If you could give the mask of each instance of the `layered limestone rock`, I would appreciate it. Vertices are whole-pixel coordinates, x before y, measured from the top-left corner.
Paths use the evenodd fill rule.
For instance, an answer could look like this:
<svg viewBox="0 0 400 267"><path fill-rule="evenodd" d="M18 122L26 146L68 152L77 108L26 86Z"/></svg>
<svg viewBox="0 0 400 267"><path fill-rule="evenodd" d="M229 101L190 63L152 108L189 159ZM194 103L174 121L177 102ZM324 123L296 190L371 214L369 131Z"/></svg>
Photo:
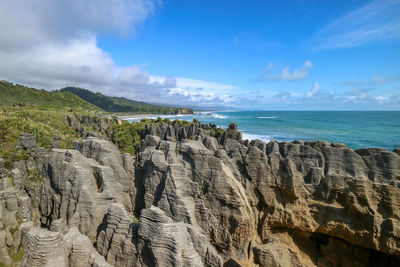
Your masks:
<svg viewBox="0 0 400 267"><path fill-rule="evenodd" d="M23 179L26 172L26 167L23 161L14 163L11 170L6 169L3 163L3 159L0 159L0 262L7 264L12 264L12 261L8 252L18 251L20 242L23 223L32 220L32 215L31 200L23 189Z"/></svg>
<svg viewBox="0 0 400 267"><path fill-rule="evenodd" d="M66 252L68 256L68 265L71 267L88 267L92 266L101 267L111 267L111 265L97 252L92 243L87 236L81 234L77 228L73 227L64 235L63 239Z"/></svg>
<svg viewBox="0 0 400 267"><path fill-rule="evenodd" d="M222 160L214 156L212 151L208 150L201 141L184 140L178 144L166 141L160 141L157 148L153 146L147 148L139 155L139 164L142 172L140 176L144 190L143 195L144 207L148 208L152 205L158 206L175 221L182 221L192 226L191 234L195 244L196 249L205 262L207 253L212 253L214 248L227 258L248 259L248 247L256 231L255 224L255 219L244 189L237 180L231 169L224 164Z"/></svg>
<svg viewBox="0 0 400 267"><path fill-rule="evenodd" d="M132 219L121 204L114 204L110 206L103 222L99 229L100 230L97 239L97 248L100 254L111 264L117 266L137 266L138 258L137 260L138 255L135 242L138 225L133 222Z"/></svg>
<svg viewBox="0 0 400 267"><path fill-rule="evenodd" d="M272 142L267 143L257 140L243 141L235 123L227 130L216 135L214 125L203 125L197 122L189 125L174 123L159 125L147 125L142 134L141 148L136 159L127 154L121 154L113 144L96 133L85 132L83 140L74 142L73 149L56 149L56 143L51 151L35 147L26 134L21 139L21 147L29 152L30 158L14 164L11 170L4 169L0 159L0 261L11 264L11 260L7 252L9 248L25 247L24 266L109 266L377 266L397 266L400 261L400 153L377 149L361 149L354 151L342 144L317 141ZM80 123L93 123L89 117L70 120L80 119Z"/></svg>
<svg viewBox="0 0 400 267"><path fill-rule="evenodd" d="M136 194L134 184L134 179L133 158L128 154L121 154L116 146L109 141L96 138L88 138L79 142L73 142L73 149L79 150L81 154L88 158L95 160L102 165L98 167L94 167L94 173L96 177L96 181L101 191L106 187L113 191L113 194L122 197L117 202L123 203L129 212L133 212L134 204L131 200L131 196ZM107 186L103 184L107 182Z"/></svg>
<svg viewBox="0 0 400 267"><path fill-rule="evenodd" d="M54 149L37 162L41 162L43 182L40 186L35 185L28 188L28 191L39 207L41 218L41 223L50 227L60 228L64 224L69 228L75 226L79 228L80 232L91 237L97 237L97 227L101 224L108 207L114 202L123 203L128 212L133 210L130 194L129 187L133 182L133 176L125 171L121 155L117 149L108 141L93 138L89 138L80 143L75 141L74 146L82 151L82 154L77 150Z"/></svg>
<svg viewBox="0 0 400 267"><path fill-rule="evenodd" d="M81 151L70 149L54 149L50 151L40 148L29 147L29 152L31 156L28 160L14 163L15 168L10 171L1 169L1 175L0 206L0 217L3 223L0 228L0 262L11 264L10 258L7 252L12 248L18 250L21 244L25 247L23 266L53 266L57 265L66 266L109 266L101 255L97 253L92 240L96 239L101 224L109 207L114 203L121 203L123 209L132 214L133 208L130 188L134 182L133 159L127 155L122 155L111 142L90 137L80 142L75 142L73 146ZM23 232L18 227L22 221L32 221L36 224L46 228L36 228ZM51 251L52 246L58 249ZM26 246L22 244L25 239Z"/></svg>
<svg viewBox="0 0 400 267"><path fill-rule="evenodd" d="M25 235L24 246L25 244L25 254L22 262L22 266L32 267L35 266L57 266L61 267L65 266L69 266L73 267L78 266L88 266L107 267L111 266L104 259L95 249L87 236L81 234L77 228L71 228L64 236L59 232L49 231L45 229L37 227L33 227Z"/></svg>
<svg viewBox="0 0 400 267"><path fill-rule="evenodd" d="M176 222L182 221L194 227L191 234L197 252L205 263L204 247L212 245L227 264L258 264L262 266L297 266L354 264L367 266L373 262L381 264L395 264L400 258L400 191L400 158L398 154L379 149L364 149L353 151L342 144L322 142L264 143L257 140L241 141L233 126L219 141L202 134L190 138L198 141L172 138L168 131L159 127L147 131L138 160L139 173L136 177L143 191L137 194L137 203L142 203L142 208L148 208L152 205L158 206ZM204 235L206 245L196 246Z"/></svg>
<svg viewBox="0 0 400 267"><path fill-rule="evenodd" d="M42 228L35 227L26 233L26 240L25 242L26 248L24 256L22 263L22 266L59 266L61 267L68 266L68 260L63 241L63 237L61 233L57 232L52 232Z"/></svg>
<svg viewBox="0 0 400 267"><path fill-rule="evenodd" d="M170 218L159 208L152 206L148 209L143 209L139 224L132 222L122 205L114 204L109 209L104 223L98 236L97 243L98 250L105 258L110 263L117 266L203 266L202 260L194 248L192 240L188 230L188 225L182 222L175 222Z"/></svg>

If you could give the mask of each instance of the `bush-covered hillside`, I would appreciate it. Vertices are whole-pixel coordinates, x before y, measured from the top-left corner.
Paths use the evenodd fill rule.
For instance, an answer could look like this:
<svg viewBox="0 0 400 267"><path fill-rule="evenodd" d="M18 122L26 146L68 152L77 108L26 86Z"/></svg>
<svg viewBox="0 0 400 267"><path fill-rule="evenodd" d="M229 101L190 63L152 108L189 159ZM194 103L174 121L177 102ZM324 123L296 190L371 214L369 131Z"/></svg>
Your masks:
<svg viewBox="0 0 400 267"><path fill-rule="evenodd" d="M60 90L62 92L71 92L75 94L85 100L99 107L108 112L127 113L157 114L189 114L193 113L193 109L183 108L179 108L162 106L154 105L143 102L136 101L121 97L112 97L104 95L100 93L95 93L85 89L73 87L68 87Z"/></svg>
<svg viewBox="0 0 400 267"><path fill-rule="evenodd" d="M102 109L86 101L72 93L67 91L63 92L56 91L50 92L48 91L35 89L20 85L15 85L11 83L4 81L0 81L0 106L4 106L16 104L23 105L49 105L74 108L81 108L89 110L95 110L100 111Z"/></svg>

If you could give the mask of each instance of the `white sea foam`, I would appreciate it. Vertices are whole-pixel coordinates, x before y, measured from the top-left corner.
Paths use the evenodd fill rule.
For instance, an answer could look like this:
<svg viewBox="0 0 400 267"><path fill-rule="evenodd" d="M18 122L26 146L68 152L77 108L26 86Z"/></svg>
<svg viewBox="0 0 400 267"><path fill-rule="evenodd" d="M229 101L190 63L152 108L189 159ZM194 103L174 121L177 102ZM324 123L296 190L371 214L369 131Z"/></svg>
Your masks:
<svg viewBox="0 0 400 267"><path fill-rule="evenodd" d="M263 141L267 143L272 139L271 136L263 135L250 134L248 133L242 132L242 139L244 140L249 139L247 140L252 140L257 139Z"/></svg>
<svg viewBox="0 0 400 267"><path fill-rule="evenodd" d="M279 118L275 116L271 116L269 117L257 117L255 118L262 119L272 119Z"/></svg>
<svg viewBox="0 0 400 267"><path fill-rule="evenodd" d="M228 117L223 115L217 114L212 114L212 117L220 119L225 119Z"/></svg>
<svg viewBox="0 0 400 267"><path fill-rule="evenodd" d="M156 118L161 117L163 119L168 118L172 120L174 119L178 119L181 120L186 118L184 117L189 117L193 115L180 114L178 115L165 115L147 116L141 116L128 118L124 118L125 120L137 122L141 120L142 119L158 119Z"/></svg>

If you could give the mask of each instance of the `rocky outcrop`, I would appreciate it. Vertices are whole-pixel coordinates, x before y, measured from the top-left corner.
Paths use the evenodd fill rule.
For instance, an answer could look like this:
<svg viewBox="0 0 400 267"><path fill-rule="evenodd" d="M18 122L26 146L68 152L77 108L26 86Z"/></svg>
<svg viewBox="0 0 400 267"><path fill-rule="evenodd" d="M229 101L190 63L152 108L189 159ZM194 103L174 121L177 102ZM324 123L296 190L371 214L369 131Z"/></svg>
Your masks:
<svg viewBox="0 0 400 267"><path fill-rule="evenodd" d="M45 229L37 227L33 227L25 235L25 239L24 243L26 251L22 262L22 266L71 266L71 267L78 266L90 266L107 267L111 266L104 259L95 249L87 236L81 234L77 228L72 228L64 235L58 232L49 231Z"/></svg>
<svg viewBox="0 0 400 267"><path fill-rule="evenodd" d="M114 202L123 203L128 211L133 210L129 194L129 186L134 178L126 172L123 166L122 157L118 150L108 141L102 140L95 138L90 138L81 142L74 142L74 148L82 150L82 154L77 150L53 149L45 160L46 162L43 167L42 175L47 178L44 183L37 187L29 188L28 191L38 205L41 215L41 223L50 227L53 223L64 224L69 228L75 226L79 228L80 232L94 238L97 234L97 228L101 223L108 207Z"/></svg>
<svg viewBox="0 0 400 267"><path fill-rule="evenodd" d="M72 267L88 267L92 266L101 267L112 267L97 251L88 237L80 233L78 229L75 227L69 230L64 236L63 239L66 252L68 256L68 265Z"/></svg>
<svg viewBox="0 0 400 267"><path fill-rule="evenodd" d="M61 233L57 232L52 232L42 228L35 227L30 230L26 235L26 249L23 260L22 265L25 266L67 266L67 260L66 253L63 241L63 237Z"/></svg>
<svg viewBox="0 0 400 267"><path fill-rule="evenodd" d="M202 133L188 140L183 139L177 142L162 130L147 131L162 138L146 135L143 144L143 149L138 158L140 170L136 177L141 183L143 194L138 193L137 198L142 201L144 209L154 205L159 207L176 222L182 221L193 226L192 239L196 245L198 236L206 236L206 244L214 248L226 263L286 266L337 265L356 264L369 266L372 262L383 264L395 264L400 258L399 190L400 158L398 154L379 149L371 149L354 151L341 144L322 142L264 143L258 140L242 141L233 125L218 141ZM204 263L204 251L195 246Z"/></svg>
<svg viewBox="0 0 400 267"><path fill-rule="evenodd" d="M0 260L10 265L9 248L25 248L23 266L59 265L64 266L330 266L397 266L400 261L400 156L397 150L390 152L383 149L361 149L354 151L342 144L318 141L268 142L243 140L235 124L217 135L215 125L204 125L196 122L191 124L168 123L147 125L141 133L142 141L137 158L119 152L115 145L97 133L84 132L84 140L73 142L73 149L57 149L56 143L50 151L30 145L26 136L20 138L31 158L15 163L11 170L3 169L0 161Z"/></svg>
<svg viewBox="0 0 400 267"><path fill-rule="evenodd" d="M26 149L31 149L35 147L36 145L36 138L33 134L29 133L24 133L20 135L17 142L17 147L15 148Z"/></svg>
<svg viewBox="0 0 400 267"><path fill-rule="evenodd" d="M26 161L15 162L12 170L0 169L1 176L0 191L0 217L3 223L0 228L0 261L11 265L11 260L8 254L10 249L19 251L21 244L25 247L23 266L54 266L55 262L62 266L108 266L102 255L98 254L91 240L96 240L99 225L101 224L108 209L114 203L121 203L123 209L131 213L133 210L130 187L134 182L133 160L130 156L121 154L115 146L108 141L90 137L80 142L74 142L75 149L53 149L49 151L42 148L28 147L31 157ZM20 224L25 221L33 221L37 227L29 231L22 232ZM26 246L21 243L21 238L26 240ZM89 257L89 261L82 260Z"/></svg>
<svg viewBox="0 0 400 267"><path fill-rule="evenodd" d="M152 206L148 209L143 209L139 224L132 222L122 205L113 204L109 209L104 223L97 239L97 246L100 253L106 258L108 262L117 266L203 266L201 259L194 248L192 240L188 230L188 225L182 222L175 222L170 218L159 208Z"/></svg>
<svg viewBox="0 0 400 267"><path fill-rule="evenodd" d="M193 109L189 108L180 108L176 110L175 113L176 115L183 114L192 114L194 113Z"/></svg>

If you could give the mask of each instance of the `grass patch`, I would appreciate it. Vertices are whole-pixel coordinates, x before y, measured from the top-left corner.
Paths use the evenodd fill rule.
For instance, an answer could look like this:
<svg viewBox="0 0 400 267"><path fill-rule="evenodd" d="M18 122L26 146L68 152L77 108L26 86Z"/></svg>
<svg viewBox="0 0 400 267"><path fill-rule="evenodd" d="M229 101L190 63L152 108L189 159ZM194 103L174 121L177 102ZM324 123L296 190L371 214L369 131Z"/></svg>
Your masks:
<svg viewBox="0 0 400 267"><path fill-rule="evenodd" d="M29 180L33 182L40 183L43 181L43 178L40 173L37 169L28 169L28 176Z"/></svg>
<svg viewBox="0 0 400 267"><path fill-rule="evenodd" d="M210 130L210 136L215 137L217 138L222 136L225 130L221 128L217 128L216 125L214 128L213 126Z"/></svg>
<svg viewBox="0 0 400 267"><path fill-rule="evenodd" d="M121 125L115 124L111 125L111 130L112 134L111 136L113 141L119 148L123 153L129 153L134 155L141 142L141 138L140 133L145 129L145 125L149 122L147 120L143 120L139 122L128 123L130 122L124 121Z"/></svg>
<svg viewBox="0 0 400 267"><path fill-rule="evenodd" d="M10 248L8 249L8 253L13 263L18 263L22 261L24 254L24 247L21 245L18 251L16 251L12 248Z"/></svg>
<svg viewBox="0 0 400 267"><path fill-rule="evenodd" d="M99 113L81 108L76 108L72 109L68 107L44 106L25 106L4 106L0 107L0 157L4 158L4 163L5 167L10 169L15 161L28 159L29 155L23 149L16 149L17 139L21 133L31 133L35 135L37 142L37 146L50 148L52 137L57 134L61 136L60 148L72 148L72 141L78 138L78 134L74 128L69 126L66 117L68 115L74 118L74 114L85 115L98 115Z"/></svg>
<svg viewBox="0 0 400 267"><path fill-rule="evenodd" d="M15 187L15 183L12 177L9 177L10 182L11 180L12 187Z"/></svg>

